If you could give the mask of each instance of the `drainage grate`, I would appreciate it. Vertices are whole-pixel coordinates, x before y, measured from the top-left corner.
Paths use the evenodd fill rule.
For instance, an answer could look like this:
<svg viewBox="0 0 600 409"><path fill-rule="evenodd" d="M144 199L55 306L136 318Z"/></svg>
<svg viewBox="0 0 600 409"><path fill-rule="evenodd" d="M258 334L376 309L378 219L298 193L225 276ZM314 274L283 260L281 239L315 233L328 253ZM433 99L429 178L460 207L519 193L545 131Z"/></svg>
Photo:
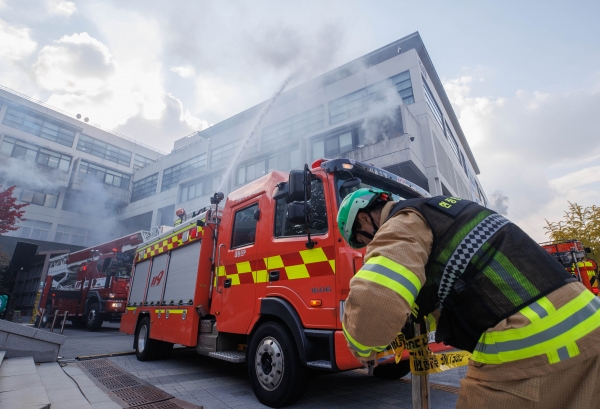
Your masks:
<svg viewBox="0 0 600 409"><path fill-rule="evenodd" d="M116 376L123 375L123 373L120 369L112 367L113 366L106 366L108 367L92 368L88 368L88 370L94 377L99 378L113 377Z"/></svg>
<svg viewBox="0 0 600 409"><path fill-rule="evenodd" d="M94 360L79 361L78 364L98 386L107 393L109 397L125 408L138 409L202 409L202 407L197 406L173 397L173 396L128 373L117 365L106 359L92 359Z"/></svg>
<svg viewBox="0 0 600 409"><path fill-rule="evenodd" d="M98 368L113 367L113 364L109 361L105 359L95 359L93 360L79 361L79 364L83 366L83 367L87 369L94 368Z"/></svg>
<svg viewBox="0 0 600 409"><path fill-rule="evenodd" d="M131 406L135 406L162 401L172 398L174 397L152 386L137 386L129 388L116 390L113 393Z"/></svg>
<svg viewBox="0 0 600 409"><path fill-rule="evenodd" d="M142 384L136 380L133 376L125 374L121 374L121 375L113 377L105 378L99 378L98 381L104 385L108 389L112 391L127 388L134 387Z"/></svg>

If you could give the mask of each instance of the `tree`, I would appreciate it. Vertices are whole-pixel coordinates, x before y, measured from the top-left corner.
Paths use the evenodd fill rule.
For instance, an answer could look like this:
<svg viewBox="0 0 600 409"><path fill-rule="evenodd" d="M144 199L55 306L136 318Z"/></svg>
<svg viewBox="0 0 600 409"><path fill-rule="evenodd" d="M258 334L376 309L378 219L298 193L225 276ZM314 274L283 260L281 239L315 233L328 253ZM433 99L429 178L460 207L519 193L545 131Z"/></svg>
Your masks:
<svg viewBox="0 0 600 409"><path fill-rule="evenodd" d="M26 203L22 204L16 204L16 198L12 196L15 186L12 186L3 191L0 191L0 234L2 234L19 229L14 225L18 222L24 220L23 217L24 211L20 210L29 204Z"/></svg>
<svg viewBox="0 0 600 409"><path fill-rule="evenodd" d="M596 251L600 251L600 207L595 205L588 207L581 206L576 203L568 202L569 207L564 216L562 221L554 222L550 222L545 219L547 226L544 228L552 241L561 241L574 239L582 242L584 246L592 249L592 253L596 254Z"/></svg>

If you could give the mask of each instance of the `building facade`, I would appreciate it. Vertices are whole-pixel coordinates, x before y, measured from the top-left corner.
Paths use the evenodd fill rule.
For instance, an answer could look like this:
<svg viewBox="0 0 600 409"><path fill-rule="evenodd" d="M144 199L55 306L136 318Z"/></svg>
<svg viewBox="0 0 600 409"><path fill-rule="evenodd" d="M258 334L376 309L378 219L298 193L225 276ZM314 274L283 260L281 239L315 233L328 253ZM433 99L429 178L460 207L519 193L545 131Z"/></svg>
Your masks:
<svg viewBox="0 0 600 409"><path fill-rule="evenodd" d="M173 224L176 209L182 207L190 213L209 204L209 197L217 190L227 193L276 169L286 171L321 158L345 157L371 163L414 182L431 193L452 195L488 204L477 177L479 169L445 91L418 33L406 37L278 95L207 129L175 141L173 151L166 155L121 136L98 128L11 92L0 89L0 159L2 184L18 184L18 199L32 204L26 208L26 219L14 236L79 245L90 245L154 226Z"/></svg>

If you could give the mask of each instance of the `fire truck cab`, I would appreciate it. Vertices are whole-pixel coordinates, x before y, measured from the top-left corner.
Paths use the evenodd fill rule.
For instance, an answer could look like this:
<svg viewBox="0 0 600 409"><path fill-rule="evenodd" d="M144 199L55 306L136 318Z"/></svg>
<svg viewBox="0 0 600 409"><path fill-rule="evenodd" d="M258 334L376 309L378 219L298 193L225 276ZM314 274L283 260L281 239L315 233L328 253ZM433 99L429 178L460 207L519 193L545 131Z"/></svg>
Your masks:
<svg viewBox="0 0 600 409"><path fill-rule="evenodd" d="M230 362L246 362L254 393L262 403L276 408L298 400L304 390L308 368L329 371L338 371L358 368L362 365L352 356L342 332L341 321L351 279L363 264L364 251L350 248L339 234L336 220L338 207L345 195L361 187L376 187L392 192L395 200L429 196L428 192L413 183L381 169L348 159L321 159L301 170L294 170L287 174L275 171L229 194L222 210L218 206L224 195L218 192L211 200L212 206L178 225L174 229L139 247L136 254L130 296L121 323L121 332L133 334L137 358L142 361L168 357L175 343L194 348L198 353ZM396 379L408 373L408 361L401 361L395 368Z"/></svg>
<svg viewBox="0 0 600 409"><path fill-rule="evenodd" d="M585 248L583 244L577 240L566 240L568 241L541 243L541 246L547 251L571 273L577 279L596 295L598 295L598 266L596 262L587 256L591 251L589 248Z"/></svg>

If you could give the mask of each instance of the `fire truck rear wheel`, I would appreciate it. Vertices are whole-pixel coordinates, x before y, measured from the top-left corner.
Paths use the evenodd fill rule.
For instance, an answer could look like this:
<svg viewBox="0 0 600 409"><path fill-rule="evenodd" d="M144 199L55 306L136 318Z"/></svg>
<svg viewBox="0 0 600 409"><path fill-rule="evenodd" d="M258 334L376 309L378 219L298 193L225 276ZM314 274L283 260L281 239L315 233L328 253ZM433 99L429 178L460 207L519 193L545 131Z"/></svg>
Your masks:
<svg viewBox="0 0 600 409"><path fill-rule="evenodd" d="M295 340L286 328L277 322L266 322L257 329L250 342L247 358L249 375L254 393L260 402L271 407L281 407L292 403L299 399L306 387L307 370L301 363Z"/></svg>
<svg viewBox="0 0 600 409"><path fill-rule="evenodd" d="M373 375L378 378L388 380L397 380L407 375L410 371L410 360L404 360L396 364L380 365L374 368Z"/></svg>
<svg viewBox="0 0 600 409"><path fill-rule="evenodd" d="M150 338L150 319L146 317L141 320L136 332L136 356L139 361L148 361L155 360L160 351L160 341L155 340Z"/></svg>
<svg viewBox="0 0 600 409"><path fill-rule="evenodd" d="M91 331L95 331L99 329L102 325L103 321L102 316L100 312L99 305L98 303L93 303L89 305L88 310L86 316L86 325L87 329Z"/></svg>

